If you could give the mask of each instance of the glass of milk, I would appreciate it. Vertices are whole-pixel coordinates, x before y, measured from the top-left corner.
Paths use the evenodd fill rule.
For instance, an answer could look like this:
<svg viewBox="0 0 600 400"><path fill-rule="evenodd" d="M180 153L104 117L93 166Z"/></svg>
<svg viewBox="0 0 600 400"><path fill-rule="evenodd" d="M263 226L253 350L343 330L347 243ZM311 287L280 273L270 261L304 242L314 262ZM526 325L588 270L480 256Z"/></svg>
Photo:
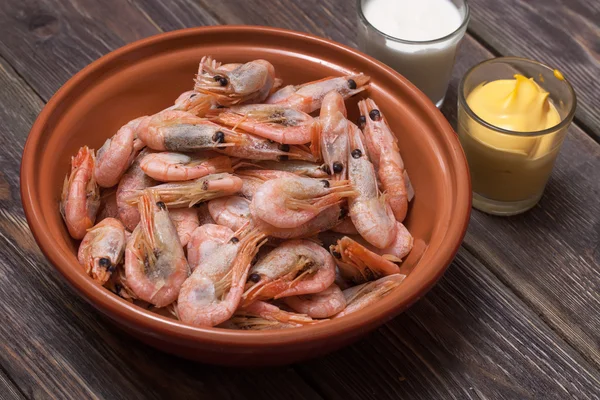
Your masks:
<svg viewBox="0 0 600 400"><path fill-rule="evenodd" d="M466 0L358 0L359 29L358 38L359 49L391 67L407 78L431 99L439 109L443 103L455 60L457 46L465 34L469 18L469 7Z"/></svg>

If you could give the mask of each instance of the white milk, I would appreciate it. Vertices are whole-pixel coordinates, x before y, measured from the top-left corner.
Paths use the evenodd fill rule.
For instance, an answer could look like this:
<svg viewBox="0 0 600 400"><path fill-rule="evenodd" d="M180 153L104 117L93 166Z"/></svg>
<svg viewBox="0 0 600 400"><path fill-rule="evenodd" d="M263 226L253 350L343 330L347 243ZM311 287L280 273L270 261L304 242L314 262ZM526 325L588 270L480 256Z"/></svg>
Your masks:
<svg viewBox="0 0 600 400"><path fill-rule="evenodd" d="M454 63L457 45L464 34L464 29L456 32L463 22L465 10L460 11L450 0L362 0L362 8L365 18L372 26L361 26L359 33L359 46L362 50L398 71L425 93L439 107L443 101ZM410 43L393 40L381 35L377 30L397 39L414 42ZM452 35L445 40L432 43L421 43L425 41L440 39Z"/></svg>

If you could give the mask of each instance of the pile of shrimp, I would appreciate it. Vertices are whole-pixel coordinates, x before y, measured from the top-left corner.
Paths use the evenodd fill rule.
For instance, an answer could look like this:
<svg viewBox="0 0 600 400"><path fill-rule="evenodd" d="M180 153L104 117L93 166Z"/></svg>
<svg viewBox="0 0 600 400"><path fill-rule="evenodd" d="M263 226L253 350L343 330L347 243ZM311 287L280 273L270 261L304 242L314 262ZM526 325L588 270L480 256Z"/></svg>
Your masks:
<svg viewBox="0 0 600 400"><path fill-rule="evenodd" d="M399 286L406 277L399 267L412 248L414 239L402 223L414 194L400 154L398 143L377 103L366 97L370 78L362 73L283 87L272 64L263 59L237 64L222 64L207 56L201 60L193 89L180 95L173 105L153 115L142 116L123 125L97 152L84 145L71 160L71 170L65 180L59 208L71 236L80 241L78 260L91 279L126 300L157 313L197 326L260 330L298 327L341 317L369 306ZM365 98L360 100L358 125L348 120L345 100L359 93Z"/></svg>

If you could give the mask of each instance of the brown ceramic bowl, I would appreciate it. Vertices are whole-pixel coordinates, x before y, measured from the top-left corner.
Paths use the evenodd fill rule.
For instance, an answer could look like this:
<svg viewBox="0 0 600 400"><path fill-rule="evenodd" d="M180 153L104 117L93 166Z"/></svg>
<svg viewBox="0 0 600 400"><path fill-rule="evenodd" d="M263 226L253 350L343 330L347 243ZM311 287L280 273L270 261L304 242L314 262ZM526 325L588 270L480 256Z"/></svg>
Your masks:
<svg viewBox="0 0 600 400"><path fill-rule="evenodd" d="M456 253L466 231L471 207L471 189L466 161L454 131L436 107L417 89L404 78L379 62L348 47L314 36L280 29L242 26L219 26L188 29L159 35L130 44L97 60L70 79L53 97L40 114L31 131L24 150L21 173L21 189L23 205L31 229L43 253L80 295L124 329L144 342L167 352L203 362L234 365L285 364L324 354L351 343L399 314L426 293L442 275ZM63 179L69 168L70 158L82 144L97 148L122 125L135 117L156 112L170 105L181 92L190 90L200 57L210 55L223 62L236 62L260 58L269 60L285 83L298 83L359 70L373 77L369 93L383 110L397 136L416 194L405 223L415 238L415 247L403 264L403 269L412 272L399 288L372 306L343 318L301 328L275 331L239 331L189 326L144 310L125 301L92 281L83 271L76 258L77 242L70 238L59 213L58 206ZM356 98L347 103L351 118L357 118Z"/></svg>

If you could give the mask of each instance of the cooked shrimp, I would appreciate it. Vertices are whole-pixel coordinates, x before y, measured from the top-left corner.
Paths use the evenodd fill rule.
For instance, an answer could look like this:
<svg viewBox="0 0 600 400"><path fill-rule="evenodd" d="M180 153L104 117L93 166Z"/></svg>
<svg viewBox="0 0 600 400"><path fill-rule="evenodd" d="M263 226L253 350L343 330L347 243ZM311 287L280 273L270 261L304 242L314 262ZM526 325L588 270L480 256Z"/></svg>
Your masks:
<svg viewBox="0 0 600 400"><path fill-rule="evenodd" d="M338 318L360 310L376 302L380 299L388 294L402 283L406 276L402 274L394 274L378 279L378 280L349 288L343 291L347 304L346 308L342 311L334 316L333 318Z"/></svg>
<svg viewBox="0 0 600 400"><path fill-rule="evenodd" d="M243 158L251 160L269 160L281 162L281 161L296 160L317 161L319 156L314 149L303 146L280 144L266 138L239 131L235 132L231 131L228 133L224 139L230 146L215 148L217 152L233 157Z"/></svg>
<svg viewBox="0 0 600 400"><path fill-rule="evenodd" d="M233 241L231 244L236 246L229 246L230 250L227 250L231 253L225 252L220 255L224 264L213 264L210 259L217 251L234 237L234 231L225 226L213 224L205 224L195 229L192 234L187 246L188 254L188 261L192 272L199 266L206 262L213 267L213 273L223 274L227 272L227 269L237 251L237 242Z"/></svg>
<svg viewBox="0 0 600 400"><path fill-rule="evenodd" d="M216 68L211 57L204 57L200 64L198 74L196 78L194 90L198 92L208 94L216 98L218 103L225 106L247 102L261 102L265 100L270 93L274 85L279 85L280 81L275 78L275 70L272 64L265 60L256 60L248 62L244 64L236 65L233 69L220 67Z"/></svg>
<svg viewBox="0 0 600 400"><path fill-rule="evenodd" d="M179 295L177 308L179 317L183 322L198 326L214 326L222 323L230 318L237 309L244 291L244 286L252 260L263 243L264 234L256 230L246 230L246 232L230 239L231 246L222 246L210 259L203 263L201 267L196 268L190 277L184 282ZM227 247L235 246L233 251Z"/></svg>
<svg viewBox="0 0 600 400"><path fill-rule="evenodd" d="M215 103L214 98L209 95L196 92L192 90L182 93L175 101L174 105L165 110L172 110L185 111L202 118L206 113Z"/></svg>
<svg viewBox="0 0 600 400"><path fill-rule="evenodd" d="M119 218L118 208L117 204L116 195L117 191L116 188L110 188L108 189L102 189L100 192L100 205L99 209L97 213L96 222L97 223L107 218Z"/></svg>
<svg viewBox="0 0 600 400"><path fill-rule="evenodd" d="M336 245L330 247L331 254L335 257L337 265L342 276L356 284L376 279L383 276L399 273L400 269L398 265L386 258L370 250L365 246L346 236L338 241Z"/></svg>
<svg viewBox="0 0 600 400"><path fill-rule="evenodd" d="M155 192L168 207L175 208L191 207L198 203L216 198L230 195L238 192L242 186L242 179L227 173L220 174L212 174L195 180L189 181L166 183L151 187L150 189ZM132 196L128 201L131 204L136 204L140 193L136 196Z"/></svg>
<svg viewBox="0 0 600 400"><path fill-rule="evenodd" d="M208 209L211 216L217 224L226 226L235 231L239 229L250 221L250 201L243 197L237 196L229 196L212 200L208 202Z"/></svg>
<svg viewBox="0 0 600 400"><path fill-rule="evenodd" d="M350 139L351 151L348 155L348 172L349 178L358 195L348 200L350 216L354 225L363 238L378 248L384 248L391 244L396 234L396 221L390 207L385 200L385 196L380 196L375 171L365 152L358 128L353 125L350 131Z"/></svg>
<svg viewBox="0 0 600 400"><path fill-rule="evenodd" d="M339 205L334 205L321 213L316 217L306 223L294 228L277 228L260 220L254 222L259 227L266 232L269 232L270 237L282 239L286 239L307 238L328 230L335 226L338 222L341 214L341 209Z"/></svg>
<svg viewBox="0 0 600 400"><path fill-rule="evenodd" d="M305 144L315 140L319 134L319 125L310 115L294 109L276 105L254 104L250 105L235 106L224 110L218 109L211 111L208 116L214 116L214 120L222 124L235 128L239 127L253 134L284 144Z"/></svg>
<svg viewBox="0 0 600 400"><path fill-rule="evenodd" d="M349 122L346 118L346 109L343 97L337 91L330 91L323 99L320 114L321 136L320 134L321 145L320 145L325 166L329 172L333 174L334 179L339 180L347 179L347 161L349 150L349 139L348 134L349 126Z"/></svg>
<svg viewBox="0 0 600 400"><path fill-rule="evenodd" d="M165 182L190 180L199 178L210 174L226 172L232 172L230 157L224 156L206 158L192 154L187 154L168 152L147 154L142 160L140 165L143 171L149 176L157 180Z"/></svg>
<svg viewBox="0 0 600 400"><path fill-rule="evenodd" d="M393 211L395 218L402 223L406 215L408 206L408 184L405 180L405 173L404 164L401 156L399 150L397 138L392 132L383 114L374 101L370 99L359 101L359 108L365 122L364 132L371 157L378 160L375 164L378 170L378 176L385 191L387 199Z"/></svg>
<svg viewBox="0 0 600 400"><path fill-rule="evenodd" d="M70 174L65 177L61 198L60 207L60 211L67 226L70 235L75 239L82 239L86 234L87 230L93 226L100 204L99 189L94 177L94 168L95 162L94 151L85 146L80 148L76 156L71 158L71 169Z"/></svg>
<svg viewBox="0 0 600 400"><path fill-rule="evenodd" d="M305 314L312 318L327 318L336 314L345 309L346 305L346 300L341 290L336 284L332 284L330 287L321 292L314 294L310 294L298 296L287 297L283 299L286 305L293 309L294 311Z"/></svg>
<svg viewBox="0 0 600 400"><path fill-rule="evenodd" d="M95 281L102 285L106 283L116 268L122 262L126 243L125 230L122 224L119 220L112 218L107 218L88 230L79 247L78 254L79 263L84 267L86 273Z"/></svg>
<svg viewBox="0 0 600 400"><path fill-rule="evenodd" d="M345 99L363 91L367 88L370 77L363 74L357 74L340 77L330 77L296 86L286 86L267 98L266 103L271 104L278 104L285 105L306 113L310 113L321 108L323 99L327 93L334 91L338 93Z"/></svg>
<svg viewBox="0 0 600 400"><path fill-rule="evenodd" d="M282 323L292 324L295 326L300 326L319 322L314 320L309 316L305 314L298 314L293 312L285 311L274 305L261 301L254 301L254 302L245 307L240 308L235 314L236 317L259 317L271 321L276 321Z"/></svg>
<svg viewBox="0 0 600 400"><path fill-rule="evenodd" d="M230 139L237 134L219 125L202 118L197 117L189 112L173 110L165 110L143 120L138 127L137 133L140 139L151 149L163 151L191 152L203 149L210 149L223 148L234 145Z"/></svg>
<svg viewBox="0 0 600 400"><path fill-rule="evenodd" d="M119 296L127 301L132 302L137 299L137 297L127 284L125 276L124 269L121 268L112 273L108 281L104 285L107 289Z"/></svg>
<svg viewBox="0 0 600 400"><path fill-rule="evenodd" d="M192 208L181 208L179 209L173 209L169 211L169 215L175 227L179 237L182 247L186 247L194 231L199 225L198 215L196 209Z"/></svg>
<svg viewBox="0 0 600 400"><path fill-rule="evenodd" d="M243 165L247 163L242 163L236 166L236 170L240 167L245 168L246 166L263 168L267 170L276 170L293 173L297 175L315 178L326 178L330 175L325 170L323 165L308 161L298 160L289 160L285 162L275 161L261 161L253 164Z"/></svg>
<svg viewBox="0 0 600 400"><path fill-rule="evenodd" d="M127 284L140 299L148 302L158 307L164 307L176 300L182 285L188 276L190 271L176 228L171 220L166 205L150 190L146 190L139 201L140 223L134 231L127 245L125 257L125 268Z"/></svg>
<svg viewBox="0 0 600 400"><path fill-rule="evenodd" d="M158 183L145 174L141 168L140 163L144 156L150 153L149 149L145 149L137 156L132 164L122 177L119 183L116 194L116 199L119 218L124 225L129 231L133 231L141 219L139 213L137 206L129 203L129 200L144 189Z"/></svg>
<svg viewBox="0 0 600 400"><path fill-rule="evenodd" d="M300 177L272 179L260 186L254 195L250 207L252 215L278 228L295 228L314 218L326 209L341 202L344 198L355 195L351 185L346 181L331 181Z"/></svg>
<svg viewBox="0 0 600 400"><path fill-rule="evenodd" d="M278 299L284 297L318 293L328 288L333 282L335 278L335 263L331 255L324 249L312 241L304 240L292 240L285 242L270 252L251 268L247 290L244 294L243 306L248 305L256 300Z"/></svg>
<svg viewBox="0 0 600 400"><path fill-rule="evenodd" d="M133 120L121 127L114 136L106 140L104 144L98 151L96 157L96 164L94 174L96 180L99 186L104 187L111 187L118 184L120 179L127 169L133 160L134 151L134 140L136 136L136 131L141 122L148 117L144 116Z"/></svg>

